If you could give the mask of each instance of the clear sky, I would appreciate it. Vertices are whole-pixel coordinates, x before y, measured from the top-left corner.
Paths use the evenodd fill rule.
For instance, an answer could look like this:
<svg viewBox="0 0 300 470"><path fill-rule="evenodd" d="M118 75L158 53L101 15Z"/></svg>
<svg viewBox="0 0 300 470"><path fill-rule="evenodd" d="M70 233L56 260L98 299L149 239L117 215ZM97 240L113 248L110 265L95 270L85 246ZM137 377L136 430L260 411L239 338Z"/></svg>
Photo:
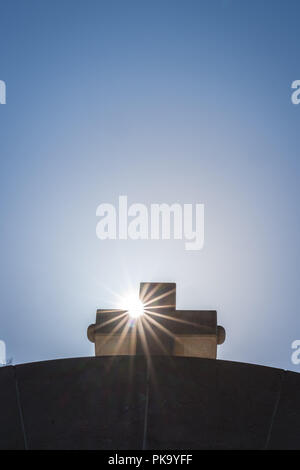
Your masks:
<svg viewBox="0 0 300 470"><path fill-rule="evenodd" d="M86 327L95 320L96 308L111 307L116 300L111 292L123 293L129 284L137 288L140 281L177 281L177 306L181 309L218 309L218 321L227 329L227 341L219 350L219 358L261 364L300 371L300 367L291 363L291 342L300 338L299 295L299 150L300 107L291 104L291 83L300 77L299 44L300 1L256 0L119 0L0 0L0 77L7 85L7 105L0 105L0 185L1 229L0 339L6 342L7 354L15 363L69 357L93 355L93 345L86 339ZM119 195L127 195L129 203L205 203L205 245L202 251L185 251L183 241L100 241L96 236L96 207L103 202L117 204Z"/></svg>

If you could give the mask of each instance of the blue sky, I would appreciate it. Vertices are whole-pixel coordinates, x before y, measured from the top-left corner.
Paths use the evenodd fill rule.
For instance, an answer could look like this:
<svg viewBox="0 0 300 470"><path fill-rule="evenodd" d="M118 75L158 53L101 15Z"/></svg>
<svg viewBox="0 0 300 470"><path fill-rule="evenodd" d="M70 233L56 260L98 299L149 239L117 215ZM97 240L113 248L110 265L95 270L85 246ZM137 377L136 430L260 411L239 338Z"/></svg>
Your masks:
<svg viewBox="0 0 300 470"><path fill-rule="evenodd" d="M299 143L300 107L291 104L291 83L299 77L299 2L270 0L150 1L53 0L33 1L0 0L0 78L7 84L7 104L0 106L0 183L1 229L0 338L6 342L7 354L16 363L68 357L93 355L93 346L86 338L86 327L95 320L96 308L110 307L115 300L110 291L122 293L131 285L137 288L140 281L177 281L177 306L182 309L217 309L219 321L227 330L227 341L219 350L220 359L250 362L300 371L291 361L291 342L300 338L299 299ZM101 241L96 238L96 207L103 202L117 204L118 195L127 194L129 203L205 203L205 247L199 252L185 252L182 241Z"/></svg>

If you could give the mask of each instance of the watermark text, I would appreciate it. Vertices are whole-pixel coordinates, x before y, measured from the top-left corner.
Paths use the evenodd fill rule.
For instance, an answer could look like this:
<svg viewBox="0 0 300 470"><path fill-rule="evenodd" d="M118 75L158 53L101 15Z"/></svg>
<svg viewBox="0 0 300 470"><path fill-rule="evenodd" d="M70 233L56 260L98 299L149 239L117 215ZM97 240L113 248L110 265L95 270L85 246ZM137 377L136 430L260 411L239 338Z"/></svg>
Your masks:
<svg viewBox="0 0 300 470"><path fill-rule="evenodd" d="M296 80L292 82L291 88L296 91L293 91L291 96L291 100L294 105L298 105L300 102L300 80Z"/></svg>
<svg viewBox="0 0 300 470"><path fill-rule="evenodd" d="M300 363L300 340L294 340L291 345L291 348L294 350L291 356L291 360L294 365L299 365Z"/></svg>
<svg viewBox="0 0 300 470"><path fill-rule="evenodd" d="M0 80L0 104L6 104L6 83L2 80Z"/></svg>
<svg viewBox="0 0 300 470"><path fill-rule="evenodd" d="M0 366L2 366L6 365L6 345L4 341L2 340L0 340Z"/></svg>
<svg viewBox="0 0 300 470"><path fill-rule="evenodd" d="M165 203L157 204L152 204L148 207L140 203L134 203L128 206L127 196L123 195L119 197L118 209L111 203L102 203L97 207L96 214L100 219L96 227L96 235L100 240L104 240L108 239L113 240L125 240L129 239L134 240L169 240L173 238L175 240L185 240L185 249L189 251L194 250L202 250L204 243L204 204L184 204L174 203L170 205Z"/></svg>

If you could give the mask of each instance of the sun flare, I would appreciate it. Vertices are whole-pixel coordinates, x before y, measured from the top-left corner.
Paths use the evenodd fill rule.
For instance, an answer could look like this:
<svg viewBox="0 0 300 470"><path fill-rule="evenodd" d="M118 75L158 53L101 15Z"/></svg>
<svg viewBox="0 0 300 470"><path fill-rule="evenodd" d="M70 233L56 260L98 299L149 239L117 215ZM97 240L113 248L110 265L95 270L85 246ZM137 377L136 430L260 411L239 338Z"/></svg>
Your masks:
<svg viewBox="0 0 300 470"><path fill-rule="evenodd" d="M137 319L141 317L144 313L144 305L142 301L140 299L133 295L129 295L124 301L124 308L132 319Z"/></svg>

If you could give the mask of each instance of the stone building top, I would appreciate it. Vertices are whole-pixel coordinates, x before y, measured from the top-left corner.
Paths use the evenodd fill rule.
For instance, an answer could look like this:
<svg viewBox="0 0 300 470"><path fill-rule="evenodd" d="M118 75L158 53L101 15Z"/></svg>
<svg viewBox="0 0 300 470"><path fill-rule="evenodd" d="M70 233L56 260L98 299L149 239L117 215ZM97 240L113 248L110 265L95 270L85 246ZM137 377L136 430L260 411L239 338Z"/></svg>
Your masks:
<svg viewBox="0 0 300 470"><path fill-rule="evenodd" d="M225 342L225 329L217 324L217 312L213 310L176 310L176 283L148 283L144 282L140 284L139 300L126 310L110 310L98 309L96 315L96 323L89 326L87 334L90 341L94 342L96 356L115 355L134 355L138 354L179 356L208 358L215 359L217 355L217 346Z"/></svg>

